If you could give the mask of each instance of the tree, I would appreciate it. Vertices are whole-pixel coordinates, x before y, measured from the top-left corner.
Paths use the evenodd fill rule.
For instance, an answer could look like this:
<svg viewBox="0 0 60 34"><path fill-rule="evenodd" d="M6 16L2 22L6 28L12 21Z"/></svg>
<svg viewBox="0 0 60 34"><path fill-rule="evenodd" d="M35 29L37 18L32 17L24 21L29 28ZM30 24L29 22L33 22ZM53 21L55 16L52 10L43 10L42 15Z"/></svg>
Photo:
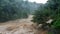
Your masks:
<svg viewBox="0 0 60 34"><path fill-rule="evenodd" d="M0 23L2 21L3 22L3 21L8 21L9 20L17 19L22 17L22 18L27 18L28 16L27 14L28 12L27 12L29 10L25 9L25 7L22 6L23 3L22 2L23 2L23 0L21 0L22 2L18 2L18 3L16 2L16 0L0 0ZM23 8L27 11L23 11ZM16 3L17 3L17 4Z"/></svg>
<svg viewBox="0 0 60 34"><path fill-rule="evenodd" d="M59 23L55 25L58 25L59 24L60 12L59 8L60 10L60 8L57 7L60 7L60 0L48 0L48 2L42 7L44 8L40 8L37 10L36 11L33 17L33 20L31 20L35 23L39 24L43 24L44 26L44 23L47 27L48 24L45 22L48 21L49 19L53 19L53 21L50 25L51 27L51 24L56 23ZM56 22L56 21L57 21L58 22Z"/></svg>
<svg viewBox="0 0 60 34"><path fill-rule="evenodd" d="M38 6L40 4L37 5L37 3L32 3L27 1L29 0L24 1L22 0L0 0L0 22L3 21L1 22L11 20L24 18L28 18L28 15L32 14L32 12L38 7L34 7L34 6Z"/></svg>

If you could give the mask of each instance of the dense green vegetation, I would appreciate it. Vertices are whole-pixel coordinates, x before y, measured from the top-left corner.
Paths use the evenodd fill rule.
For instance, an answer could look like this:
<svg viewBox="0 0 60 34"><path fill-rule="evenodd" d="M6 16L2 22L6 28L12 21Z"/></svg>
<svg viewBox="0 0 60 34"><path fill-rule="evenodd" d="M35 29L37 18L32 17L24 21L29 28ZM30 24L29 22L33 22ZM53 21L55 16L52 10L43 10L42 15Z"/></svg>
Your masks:
<svg viewBox="0 0 60 34"><path fill-rule="evenodd" d="M23 0L0 0L0 23L2 21L3 22L3 21L8 21L8 20L18 19L18 18L27 18L29 14L32 14L33 11L38 8L38 6L39 4L36 3L32 3L27 1L23 1ZM33 6L36 6L36 7L33 7ZM32 8L31 8L32 7Z"/></svg>
<svg viewBox="0 0 60 34"><path fill-rule="evenodd" d="M46 24L46 27L48 25L50 28L54 28L56 30L56 32L54 32L54 34L60 34L60 33L57 32L58 30L60 30L59 27L60 27L60 0L48 0L46 4L44 4L45 5L37 10L36 10L33 17L33 20L32 20L34 23L37 23L37 24L43 24L45 26L45 24ZM53 19L52 23L50 25L46 23L49 19ZM50 26L51 26L51 27ZM48 28L49 29L49 28ZM60 32L60 31L59 31ZM57 32L57 33L56 32Z"/></svg>
<svg viewBox="0 0 60 34"><path fill-rule="evenodd" d="M48 34L54 33L53 34L60 34L60 0L48 0L46 4L40 4L33 2L34 3L28 2L28 0L27 1L19 0L0 0L0 22L4 22L10 20L19 19L24 18L28 18L28 15L32 14L34 15L33 18L32 22L33 20L33 22L39 24L37 25L42 24L43 24L43 30L45 26L45 30L47 25L48 27L47 26L48 29L51 28L53 29L53 32L49 30ZM51 19L54 20L50 23L45 23L49 20ZM40 7L39 8L39 6L40 6ZM37 8L38 8L38 9L37 10ZM34 12L34 10L35 10L35 11ZM33 13L34 13L35 14L33 14ZM54 31L55 31L56 32L54 32ZM51 32L51 33L50 33L50 32Z"/></svg>
<svg viewBox="0 0 60 34"><path fill-rule="evenodd" d="M55 22L54 25L55 25L56 22L58 22L59 23L59 20L60 20L60 2L58 0L48 0L48 2L45 4L45 6L43 6L44 7L35 11L35 13L34 13L33 22L39 23L38 24L41 24L42 23L43 24L43 23L46 23L46 21L48 21L49 19L53 19L54 21L53 22ZM55 21L57 21L55 22ZM58 25L58 24L57 25Z"/></svg>

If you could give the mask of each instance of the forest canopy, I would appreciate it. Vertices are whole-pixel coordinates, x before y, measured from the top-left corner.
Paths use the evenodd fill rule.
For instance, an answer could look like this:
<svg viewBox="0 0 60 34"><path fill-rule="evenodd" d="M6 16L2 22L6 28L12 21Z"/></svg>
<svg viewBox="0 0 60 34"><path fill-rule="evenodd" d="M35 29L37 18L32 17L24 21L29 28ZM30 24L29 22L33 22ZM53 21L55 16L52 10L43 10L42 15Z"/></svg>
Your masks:
<svg viewBox="0 0 60 34"><path fill-rule="evenodd" d="M46 29L48 28L49 32L53 32L54 34L60 34L60 0L48 0L46 4L43 4L43 6L41 6L38 8L38 10L36 10L33 17L33 20L32 20L34 23L37 23L37 24L43 24L43 29L45 27ZM54 20L51 23L46 23L46 22L51 19ZM47 27L48 25L49 27ZM47 33L50 34L50 33ZM47 27L47 28L46 27ZM51 29L50 28L51 28Z"/></svg>
<svg viewBox="0 0 60 34"><path fill-rule="evenodd" d="M35 3L36 2L32 3L27 1L19 0L0 0L0 22L11 20L17 19L20 18L27 18L30 13L31 15L34 11L34 10L38 8L39 4ZM33 7L34 6L36 7Z"/></svg>

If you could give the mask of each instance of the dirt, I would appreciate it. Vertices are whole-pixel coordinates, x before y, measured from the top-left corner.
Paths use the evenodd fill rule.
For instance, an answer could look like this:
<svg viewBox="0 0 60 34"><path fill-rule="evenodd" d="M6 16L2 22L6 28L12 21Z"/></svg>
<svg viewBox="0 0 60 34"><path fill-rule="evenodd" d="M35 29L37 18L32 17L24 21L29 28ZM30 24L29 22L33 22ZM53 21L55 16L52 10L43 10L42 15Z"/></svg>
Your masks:
<svg viewBox="0 0 60 34"><path fill-rule="evenodd" d="M0 34L45 34L47 32L45 31L40 31L39 29L39 32L36 28L36 24L32 22L31 23L32 15L31 15L26 19L18 19L13 21L9 21L4 23L0 23Z"/></svg>

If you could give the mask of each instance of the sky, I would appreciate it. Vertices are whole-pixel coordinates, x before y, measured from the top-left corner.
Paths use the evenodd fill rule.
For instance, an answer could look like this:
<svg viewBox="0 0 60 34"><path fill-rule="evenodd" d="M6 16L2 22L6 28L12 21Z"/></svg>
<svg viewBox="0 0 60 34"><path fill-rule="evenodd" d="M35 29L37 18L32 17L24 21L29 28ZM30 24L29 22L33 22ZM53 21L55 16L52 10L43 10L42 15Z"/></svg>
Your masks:
<svg viewBox="0 0 60 34"><path fill-rule="evenodd" d="M44 4L49 0L27 0L30 2L42 3Z"/></svg>

